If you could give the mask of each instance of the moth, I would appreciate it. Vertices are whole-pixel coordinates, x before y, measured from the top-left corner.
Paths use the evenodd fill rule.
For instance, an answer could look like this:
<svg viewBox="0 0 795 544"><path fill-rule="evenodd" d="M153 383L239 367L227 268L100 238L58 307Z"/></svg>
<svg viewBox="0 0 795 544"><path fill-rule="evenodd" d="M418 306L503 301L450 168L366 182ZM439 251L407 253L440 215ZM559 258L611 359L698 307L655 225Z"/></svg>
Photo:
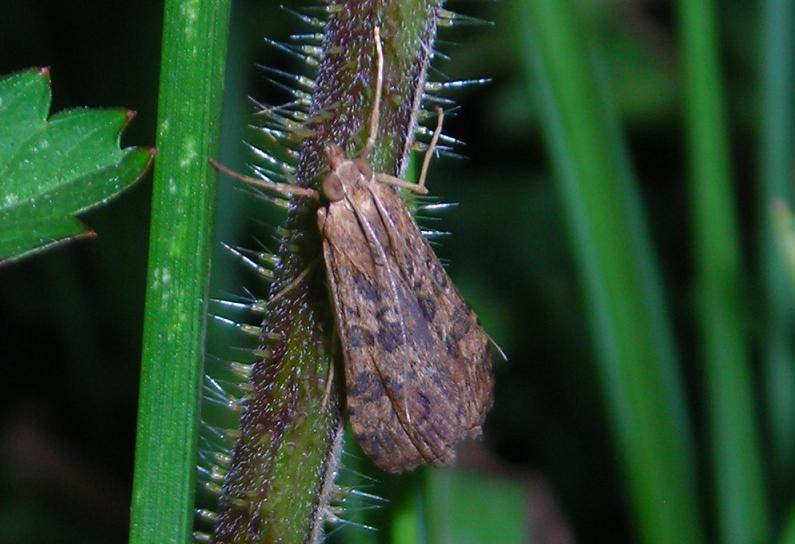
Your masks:
<svg viewBox="0 0 795 544"><path fill-rule="evenodd" d="M383 78L383 55L379 32L376 27L377 83L368 139L361 154L351 159L335 144L326 148L330 171L321 183L319 194L311 189L275 184L237 174L214 162L215 166L226 173L254 185L317 199L320 203L317 213L327 283L344 360L347 410L353 433L361 448L379 468L393 473L411 469L425 461L435 465L449 464L454 458L456 444L464 438L477 436L494 397L490 341L472 310L465 302L414 221L396 186L425 194L425 180L430 160L441 130L443 114L439 109L438 123L423 162L420 178L417 184L372 171L368 159L376 143Z"/></svg>

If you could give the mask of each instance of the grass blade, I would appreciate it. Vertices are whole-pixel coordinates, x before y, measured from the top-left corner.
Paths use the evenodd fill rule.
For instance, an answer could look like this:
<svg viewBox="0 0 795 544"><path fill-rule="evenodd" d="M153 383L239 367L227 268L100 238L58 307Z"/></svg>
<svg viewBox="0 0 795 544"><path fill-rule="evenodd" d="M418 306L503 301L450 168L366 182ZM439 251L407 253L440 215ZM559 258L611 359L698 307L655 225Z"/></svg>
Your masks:
<svg viewBox="0 0 795 544"><path fill-rule="evenodd" d="M588 42L571 0L530 0L523 3L520 49L524 52L529 78L538 94L545 136L554 164L586 296L602 381L603 392L631 494L631 503L641 541L652 543L693 543L702 541L692 457L691 432L686 415L683 394L655 265L633 179L615 117L591 56L592 44Z"/></svg>
<svg viewBox="0 0 795 544"><path fill-rule="evenodd" d="M215 189L215 176L207 161L209 156L216 156L228 28L230 2L211 0L168 0L165 5L157 141L159 155L155 165L149 265L130 541L137 544L157 542L187 542L191 541L197 439L200 378L202 373L203 340Z"/></svg>
<svg viewBox="0 0 795 544"><path fill-rule="evenodd" d="M690 165L690 191L697 293L699 308L712 446L712 460L718 508L719 534L723 543L767 542L769 537L765 496L763 492L762 472L748 359L749 353L746 317L743 313L741 255L735 214L726 124L723 109L723 95L719 64L716 20L712 1L685 1L679 3L682 47L685 74L686 124Z"/></svg>
<svg viewBox="0 0 795 544"><path fill-rule="evenodd" d="M759 149L761 183L760 188L759 215L761 219L760 260L759 267L764 288L766 335L763 339L767 423L771 440L775 490L779 496L791 489L795 474L795 376L792 362L795 358L790 332L795 324L795 298L786 274L786 266L783 255L776 246L775 231L771 209L773 202L780 199L792 205L794 201L792 174L792 150L795 146L795 111L792 96L795 80L794 68L790 59L795 43L795 4L787 0L767 0L763 5L761 62L762 112ZM788 500L792 495L776 498Z"/></svg>

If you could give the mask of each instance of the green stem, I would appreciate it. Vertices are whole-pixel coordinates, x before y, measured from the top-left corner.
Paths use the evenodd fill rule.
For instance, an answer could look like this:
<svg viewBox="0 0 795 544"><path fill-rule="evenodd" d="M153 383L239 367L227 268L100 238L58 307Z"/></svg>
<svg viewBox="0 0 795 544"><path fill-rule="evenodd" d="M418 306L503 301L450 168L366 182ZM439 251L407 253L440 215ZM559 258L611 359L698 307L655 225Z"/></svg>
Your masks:
<svg viewBox="0 0 795 544"><path fill-rule="evenodd" d="M686 120L690 166L690 191L697 295L699 299L700 320L712 442L713 479L716 490L720 540L727 543L766 543L769 537L768 518L749 369L749 349L745 315L743 311L741 255L735 214L726 123L723 108L723 92L718 57L719 48L713 3L709 0L684 0L679 3L683 59L685 74Z"/></svg>
<svg viewBox="0 0 795 544"><path fill-rule="evenodd" d="M767 421L771 438L774 481L779 499L791 499L792 484L795 479L795 368L792 363L795 358L790 332L795 324L795 301L792 286L786 273L787 264L777 244L772 207L774 201L781 200L791 206L795 202L792 177L792 151L795 146L795 103L792 98L792 92L795 87L795 71L790 57L795 47L795 4L789 0L768 0L763 3L761 67L762 111L759 152L761 182L760 187L759 216L761 220L760 265L766 300L766 335L763 340Z"/></svg>
<svg viewBox="0 0 795 544"><path fill-rule="evenodd" d="M697 543L703 540L696 489L691 433L662 291L634 179L609 95L595 65L590 42L571 0L526 0L520 3L523 13L520 45L534 93L538 95L544 130L575 251L597 351L602 388L619 453L624 465L639 539L648 543Z"/></svg>
<svg viewBox="0 0 795 544"><path fill-rule="evenodd" d="M165 7L160 84L157 144L158 156L155 164L148 277L130 542L140 544L190 541L192 537L195 470L206 301L210 264L210 247L215 194L215 176L207 161L208 157L217 155L217 151L230 2L226 0L167 0Z"/></svg>

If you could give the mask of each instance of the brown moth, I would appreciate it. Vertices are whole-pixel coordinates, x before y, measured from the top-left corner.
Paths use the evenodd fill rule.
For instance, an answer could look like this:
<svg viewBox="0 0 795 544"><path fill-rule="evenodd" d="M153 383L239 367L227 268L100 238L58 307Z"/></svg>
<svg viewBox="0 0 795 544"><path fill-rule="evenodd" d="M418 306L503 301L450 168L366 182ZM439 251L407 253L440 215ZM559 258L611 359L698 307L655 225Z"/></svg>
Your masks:
<svg viewBox="0 0 795 544"><path fill-rule="evenodd" d="M424 179L443 122L441 109L434 137L426 153L419 182L415 184L385 174L373 173L367 159L376 142L383 76L383 56L378 28L374 29L378 61L377 85L368 141L359 157L349 159L338 145L326 148L331 171L321 184L321 196L308 188L284 187L234 173L214 162L215 166L230 175L262 187L319 199L322 203L317 212L329 291L345 363L347 407L353 434L364 452L382 469L393 473L411 469L425 461L438 466L452 462L456 444L464 438L477 436L493 398L493 378L489 340L469 305L465 302L419 230L395 186L425 194Z"/></svg>

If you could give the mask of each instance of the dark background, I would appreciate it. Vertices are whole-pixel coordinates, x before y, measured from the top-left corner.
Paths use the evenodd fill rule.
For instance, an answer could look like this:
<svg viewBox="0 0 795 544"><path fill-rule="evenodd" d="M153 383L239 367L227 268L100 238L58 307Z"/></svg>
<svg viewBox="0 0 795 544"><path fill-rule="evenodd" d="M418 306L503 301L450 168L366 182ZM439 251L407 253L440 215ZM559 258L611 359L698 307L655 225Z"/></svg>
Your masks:
<svg viewBox="0 0 795 544"><path fill-rule="evenodd" d="M496 25L444 31L440 47L453 60L437 60L434 66L454 79L490 77L494 83L452 92L463 108L446 122L445 132L467 143L459 150L467 159L443 158L432 163L429 182L432 193L461 205L442 215L441 228L452 232L437 251L450 262L449 271L494 338L509 355L508 363L498 364L496 405L488 421L484 443L505 470L544 481L568 526L588 539L631 542L630 525L612 443L599 393L580 291L536 119L515 52L511 3L455 2L451 9L496 21ZM3 391L0 402L0 542L125 542L132 470L151 174L132 190L84 219L99 235L98 240L77 242L0 270L0 351ZM605 49L609 74L620 105L667 284L690 394L698 396L693 369L687 226L684 205L678 70L670 1L583 1ZM0 75L33 66L51 66L54 111L77 106L126 106L139 114L123 136L123 145L154 145L162 9L159 2L53 1L10 0L3 3L0 19ZM284 99L253 66L258 62L289 69L292 63L262 41L263 36L285 40L288 33L306 31L298 21L268 2L234 1L224 125L224 161L239 166L247 157L242 144L251 109L246 95L271 103ZM748 191L754 133L748 97L755 93L753 66L756 39L744 22L752 15L742 2L721 2L724 52L740 202ZM219 215L220 240L251 245L245 231L259 209L223 182L225 200L236 203ZM238 264L220 251L215 260L214 295L243 291L236 277L255 290L251 276L234 276ZM741 211L745 226L755 220L746 205ZM695 406L696 426L701 429L701 406Z"/></svg>

